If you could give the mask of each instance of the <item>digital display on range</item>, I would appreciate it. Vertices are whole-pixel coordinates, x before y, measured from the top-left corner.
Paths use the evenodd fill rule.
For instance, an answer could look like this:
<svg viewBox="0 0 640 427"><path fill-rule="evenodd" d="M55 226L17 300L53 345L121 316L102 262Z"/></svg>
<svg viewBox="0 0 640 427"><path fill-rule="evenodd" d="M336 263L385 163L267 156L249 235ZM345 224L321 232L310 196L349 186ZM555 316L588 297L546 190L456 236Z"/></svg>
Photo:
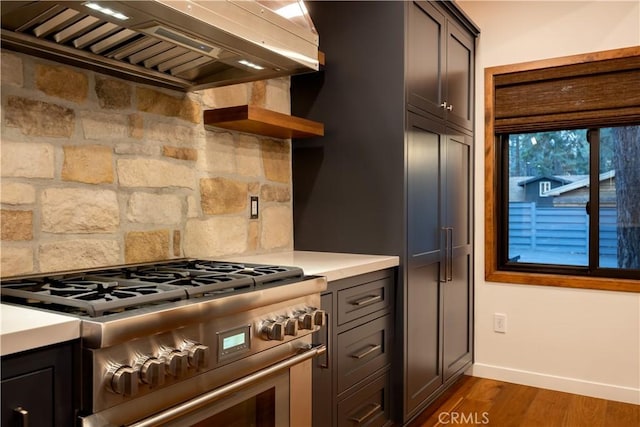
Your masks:
<svg viewBox="0 0 640 427"><path fill-rule="evenodd" d="M245 332L243 332L238 334L223 338L223 351L225 351L236 346L245 344L246 340L246 336Z"/></svg>
<svg viewBox="0 0 640 427"><path fill-rule="evenodd" d="M240 354L244 353L250 350L251 346L250 337L251 325L247 325L241 327L217 333L218 347L218 360L223 361L236 358Z"/></svg>

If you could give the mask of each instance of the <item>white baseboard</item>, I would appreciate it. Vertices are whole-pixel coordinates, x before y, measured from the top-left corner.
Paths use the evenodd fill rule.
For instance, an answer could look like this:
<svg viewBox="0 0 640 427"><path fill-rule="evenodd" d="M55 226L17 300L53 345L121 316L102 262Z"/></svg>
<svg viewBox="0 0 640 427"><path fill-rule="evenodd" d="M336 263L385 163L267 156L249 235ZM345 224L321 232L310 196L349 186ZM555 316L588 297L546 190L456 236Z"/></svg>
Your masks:
<svg viewBox="0 0 640 427"><path fill-rule="evenodd" d="M475 363L467 372L469 375L541 388L605 399L635 404L640 405L640 389L609 384L588 381L572 378L556 376L534 372L489 365L480 363Z"/></svg>

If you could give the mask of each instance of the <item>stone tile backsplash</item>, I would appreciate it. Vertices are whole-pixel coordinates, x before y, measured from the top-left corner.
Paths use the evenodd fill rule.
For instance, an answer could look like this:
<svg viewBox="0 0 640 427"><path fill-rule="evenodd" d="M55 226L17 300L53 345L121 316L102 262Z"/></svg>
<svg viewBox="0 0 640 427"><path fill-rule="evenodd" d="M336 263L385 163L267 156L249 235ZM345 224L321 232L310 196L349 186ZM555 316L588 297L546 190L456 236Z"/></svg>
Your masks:
<svg viewBox="0 0 640 427"><path fill-rule="evenodd" d="M159 260L180 257L209 257L290 249L293 245L291 163L290 141L220 130L206 130L202 122L202 110L249 103L284 113L290 111L289 78L283 78L205 90L186 94L143 85L13 52L2 50L1 121L1 276L6 276ZM249 196L260 196L260 219L249 219Z"/></svg>

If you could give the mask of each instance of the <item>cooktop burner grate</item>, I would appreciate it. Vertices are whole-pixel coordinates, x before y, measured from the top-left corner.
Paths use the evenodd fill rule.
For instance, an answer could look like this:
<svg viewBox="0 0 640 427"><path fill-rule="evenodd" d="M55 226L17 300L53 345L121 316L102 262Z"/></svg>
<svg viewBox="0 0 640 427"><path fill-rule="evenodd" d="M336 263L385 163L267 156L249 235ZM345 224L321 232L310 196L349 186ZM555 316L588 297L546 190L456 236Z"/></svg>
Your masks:
<svg viewBox="0 0 640 427"><path fill-rule="evenodd" d="M1 291L3 300L53 310L94 317L131 310L138 308L181 300L208 297L212 298L237 293L250 292L258 287L273 286L289 283L303 278L302 269L295 267L234 263L188 259L144 265L116 267L99 270L3 281Z"/></svg>

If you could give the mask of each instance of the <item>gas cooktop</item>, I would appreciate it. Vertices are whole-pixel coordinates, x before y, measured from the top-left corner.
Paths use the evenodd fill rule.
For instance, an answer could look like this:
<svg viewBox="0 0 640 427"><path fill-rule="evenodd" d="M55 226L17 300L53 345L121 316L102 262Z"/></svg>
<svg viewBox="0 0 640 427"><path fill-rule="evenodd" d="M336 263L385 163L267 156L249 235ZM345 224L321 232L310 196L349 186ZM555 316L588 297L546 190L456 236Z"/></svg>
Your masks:
<svg viewBox="0 0 640 427"><path fill-rule="evenodd" d="M95 317L183 300L202 298L213 298L241 293L268 287L278 286L300 280L304 276L302 269L296 267L235 263L195 259L182 259L149 264L129 265L98 270L76 271L58 274L28 276L1 281L0 291L3 301L82 316Z"/></svg>

